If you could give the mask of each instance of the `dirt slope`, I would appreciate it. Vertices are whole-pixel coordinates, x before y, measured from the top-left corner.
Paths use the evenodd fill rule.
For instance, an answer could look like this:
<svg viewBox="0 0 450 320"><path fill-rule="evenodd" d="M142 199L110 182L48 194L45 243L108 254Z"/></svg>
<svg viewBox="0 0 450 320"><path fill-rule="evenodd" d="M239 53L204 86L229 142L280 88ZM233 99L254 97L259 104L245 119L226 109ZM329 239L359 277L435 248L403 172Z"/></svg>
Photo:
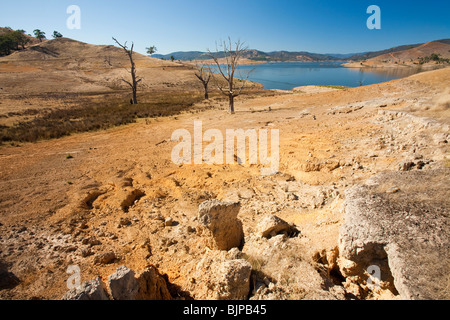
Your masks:
<svg viewBox="0 0 450 320"><path fill-rule="evenodd" d="M425 57L429 56L434 53L442 55L440 56L446 59L450 58L450 44L432 41L424 44L416 48L388 54L385 54L368 60L371 61L383 61L385 60L398 61L418 60L419 57Z"/></svg>
<svg viewBox="0 0 450 320"><path fill-rule="evenodd" d="M405 65L406 66L417 66L413 63L418 63L420 58L428 57L434 53L440 55L440 58L446 59L450 59L450 44L436 41L432 41L423 44L415 48L400 51L391 53L387 53L361 62L353 62L345 64L347 67L396 67ZM421 66L426 67L435 66L436 62L430 62Z"/></svg>
<svg viewBox="0 0 450 320"><path fill-rule="evenodd" d="M123 78L128 79L129 60L122 49L114 46L102 46L87 44L67 38L60 38L41 43L30 47L23 51L16 52L9 56L0 58L0 78L1 88L0 93L17 94L32 94L50 92L75 92L112 91L127 86L119 79ZM138 75L144 79L142 83L144 89L156 90L169 89L174 87L181 88L189 88L198 86L191 67L186 67L180 64L160 60L135 53L135 57Z"/></svg>

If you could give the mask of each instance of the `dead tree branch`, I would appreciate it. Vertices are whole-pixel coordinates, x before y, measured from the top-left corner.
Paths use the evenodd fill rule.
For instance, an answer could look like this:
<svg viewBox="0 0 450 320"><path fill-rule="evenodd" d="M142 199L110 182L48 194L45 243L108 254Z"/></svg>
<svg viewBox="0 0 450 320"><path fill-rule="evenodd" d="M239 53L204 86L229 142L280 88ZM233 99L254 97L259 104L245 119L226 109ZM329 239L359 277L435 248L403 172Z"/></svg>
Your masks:
<svg viewBox="0 0 450 320"><path fill-rule="evenodd" d="M229 112L234 114L234 98L240 95L248 79L250 74L254 70L250 70L245 77L241 86L237 87L235 80L236 71L240 60L247 49L241 41L239 40L233 44L229 36L228 41L222 42L223 52L223 59L220 58L221 54L217 45L215 55L208 49L208 56L213 59L214 63L217 68L218 73L226 82L226 86L222 85L219 81L215 81L218 88L221 92L229 98ZM220 61L224 59L224 64ZM210 71L212 73L211 68Z"/></svg>
<svg viewBox="0 0 450 320"><path fill-rule="evenodd" d="M136 68L135 63L133 58L134 50L134 43L132 43L132 45L130 49L128 49L126 41L123 45L120 43L113 37L112 39L124 50L129 58L131 66L130 71L129 71L131 75L131 82L126 80L122 78L121 80L130 86L132 90L132 103L134 104L138 104L137 95L137 91L138 85L142 80L143 79L137 77L136 74Z"/></svg>
<svg viewBox="0 0 450 320"><path fill-rule="evenodd" d="M206 71L204 67L202 65L201 67L197 66L197 72L195 72L195 76L201 81L204 87L205 99L207 100L209 99L208 86L211 79L211 73L210 71Z"/></svg>

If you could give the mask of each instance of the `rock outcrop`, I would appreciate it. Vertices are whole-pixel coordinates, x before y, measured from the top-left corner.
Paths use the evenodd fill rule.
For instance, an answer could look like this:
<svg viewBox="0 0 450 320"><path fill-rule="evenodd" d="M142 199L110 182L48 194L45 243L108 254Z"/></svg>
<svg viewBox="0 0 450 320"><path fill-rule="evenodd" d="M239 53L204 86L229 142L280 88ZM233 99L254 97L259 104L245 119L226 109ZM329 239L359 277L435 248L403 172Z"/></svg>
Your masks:
<svg viewBox="0 0 450 320"><path fill-rule="evenodd" d="M199 233L204 237L206 246L214 250L229 250L236 247L242 247L244 238L242 223L237 217L240 209L240 202L222 202L218 200L204 201L199 207L199 213L198 217L199 225Z"/></svg>
<svg viewBox="0 0 450 320"><path fill-rule="evenodd" d="M251 264L242 258L240 253L237 249L233 249L228 252L222 251L207 251L203 258L198 262L193 271L190 281L190 291L194 298L200 300L247 300L250 290L250 280L252 268Z"/></svg>
<svg viewBox="0 0 450 320"><path fill-rule="evenodd" d="M144 271L137 275L137 280L139 284L139 289L137 297L136 295L136 300L172 300L172 297L168 289L166 280L164 278L159 272L157 268L153 266L148 266Z"/></svg>
<svg viewBox="0 0 450 320"><path fill-rule="evenodd" d="M116 273L111 274L108 278L108 286L110 290L111 295L114 300L135 300L139 291L139 284L137 280L133 271L128 268L124 266L117 267Z"/></svg>
<svg viewBox="0 0 450 320"><path fill-rule="evenodd" d="M61 300L109 300L105 285L99 277L97 279L90 281L83 282L80 288L74 289L69 290L64 296Z"/></svg>
<svg viewBox="0 0 450 320"><path fill-rule="evenodd" d="M267 215L257 224L257 234L262 237L266 238L270 238L277 235L282 234L289 236L295 236L299 234L299 230L294 226L289 224L289 223L274 215Z"/></svg>
<svg viewBox="0 0 450 320"><path fill-rule="evenodd" d="M450 295L448 288L448 275L450 271L450 243L448 235L450 231L449 213L450 209L450 187L449 182L450 174L448 169L402 172L389 172L383 173L369 180L366 185L355 187L346 192L345 222L340 231L339 249L341 256L340 264L343 275L347 277L360 277L360 281L368 278L367 268L380 271L381 286L393 285L403 299L448 299ZM393 187L397 187L397 192L389 192Z"/></svg>
<svg viewBox="0 0 450 320"><path fill-rule="evenodd" d="M125 266L121 266L116 269L116 272L108 276L107 287L100 278L82 283L81 288L72 289L63 296L62 300L158 300L172 300L166 281L154 266L149 266L137 276L134 271Z"/></svg>

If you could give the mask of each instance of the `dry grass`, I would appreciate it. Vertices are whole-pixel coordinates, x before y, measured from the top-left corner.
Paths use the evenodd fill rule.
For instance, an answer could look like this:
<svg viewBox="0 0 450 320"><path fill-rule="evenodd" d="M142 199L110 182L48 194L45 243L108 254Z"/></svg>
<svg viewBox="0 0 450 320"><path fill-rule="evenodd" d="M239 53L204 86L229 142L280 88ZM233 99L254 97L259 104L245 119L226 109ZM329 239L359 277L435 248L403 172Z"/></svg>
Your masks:
<svg viewBox="0 0 450 320"><path fill-rule="evenodd" d="M213 103L205 103L194 106L203 100L203 93L199 91L179 92L144 92L139 97L139 105L130 105L128 92L116 92L112 94L91 93L87 94L56 93L39 96L18 96L13 99L20 101L32 100L35 105L47 105L52 106L39 109L31 108L0 115L2 119L0 126L0 144L6 142L32 142L57 138L77 133L106 129L135 122L138 118L152 118L177 115L182 112L212 108ZM239 97L245 99L266 96L277 95L277 93L261 90L248 89ZM227 102L227 98L218 92L214 91L210 93L211 101Z"/></svg>
<svg viewBox="0 0 450 320"><path fill-rule="evenodd" d="M8 116L15 116L19 117L34 116L28 121L21 121L12 126L0 126L0 142L12 141L21 142L34 142L41 140L57 138L80 132L105 129L134 122L139 118L150 118L175 115L188 110L196 103L202 100L200 93L181 92L168 94L150 94L141 98L141 104L131 106L126 97L110 97L105 101L99 101L93 98L79 98L80 103L73 107L39 110L30 109L22 112L8 114Z"/></svg>

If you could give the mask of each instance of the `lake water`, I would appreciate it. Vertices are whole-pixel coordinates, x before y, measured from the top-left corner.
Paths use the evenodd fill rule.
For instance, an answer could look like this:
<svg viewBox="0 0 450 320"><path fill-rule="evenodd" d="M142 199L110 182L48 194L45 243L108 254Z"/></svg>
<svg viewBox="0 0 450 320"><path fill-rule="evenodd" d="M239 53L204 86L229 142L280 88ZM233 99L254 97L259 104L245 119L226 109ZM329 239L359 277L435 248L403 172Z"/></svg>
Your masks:
<svg viewBox="0 0 450 320"><path fill-rule="evenodd" d="M265 89L274 89L291 90L295 87L309 85L330 85L354 87L379 83L408 76L419 72L419 69L413 68L390 68L378 69L372 68L368 69L348 68L342 66L342 62L316 62L312 63L269 63L257 65L247 65L239 66L236 77L241 78L245 78L248 71L253 70L250 75L249 80L263 84Z"/></svg>

